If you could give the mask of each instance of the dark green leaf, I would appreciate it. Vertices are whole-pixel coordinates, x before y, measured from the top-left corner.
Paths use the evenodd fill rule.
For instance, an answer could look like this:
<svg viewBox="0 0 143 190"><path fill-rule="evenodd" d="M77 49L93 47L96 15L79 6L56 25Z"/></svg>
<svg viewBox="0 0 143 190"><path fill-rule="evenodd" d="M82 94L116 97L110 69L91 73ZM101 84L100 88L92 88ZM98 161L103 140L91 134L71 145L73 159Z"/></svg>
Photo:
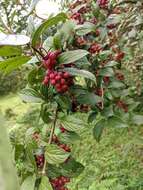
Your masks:
<svg viewBox="0 0 143 190"><path fill-rule="evenodd" d="M105 128L106 124L106 120L103 119L99 121L95 126L93 130L93 133L94 137L98 143L100 141L102 133L103 133L103 129Z"/></svg>
<svg viewBox="0 0 143 190"><path fill-rule="evenodd" d="M93 31L95 31L96 28L95 25L89 22L86 22L82 25L77 25L75 29L76 30L76 34L78 35L82 35L80 36L85 35Z"/></svg>
<svg viewBox="0 0 143 190"><path fill-rule="evenodd" d="M43 33L50 27L57 24L61 21L65 21L67 19L67 15L65 13L61 13L57 15L56 16L49 19L41 24L35 32L33 36L32 42L32 46L35 47L36 44L39 39L39 38L41 35Z"/></svg>
<svg viewBox="0 0 143 190"><path fill-rule="evenodd" d="M67 64L72 63L80 59L89 54L89 52L85 50L78 49L78 50L69 51L62 53L59 57L59 63L63 64Z"/></svg>
<svg viewBox="0 0 143 190"><path fill-rule="evenodd" d="M109 127L120 128L124 128L128 127L128 124L124 122L126 121L124 121L120 118L116 116L112 116L114 117L110 117L108 120L108 123L107 123Z"/></svg>
<svg viewBox="0 0 143 190"><path fill-rule="evenodd" d="M100 76L109 76L110 77L114 75L114 72L112 68L109 67L101 69L101 71L99 73Z"/></svg>
<svg viewBox="0 0 143 190"><path fill-rule="evenodd" d="M63 133L60 133L58 136L59 140L64 143L76 143L74 142L80 139L80 137L77 133L73 132L67 132Z"/></svg>
<svg viewBox="0 0 143 190"><path fill-rule="evenodd" d="M110 88L118 88L116 89L121 88L125 86L124 83L123 83L119 81L113 81L109 83L111 84L107 87Z"/></svg>

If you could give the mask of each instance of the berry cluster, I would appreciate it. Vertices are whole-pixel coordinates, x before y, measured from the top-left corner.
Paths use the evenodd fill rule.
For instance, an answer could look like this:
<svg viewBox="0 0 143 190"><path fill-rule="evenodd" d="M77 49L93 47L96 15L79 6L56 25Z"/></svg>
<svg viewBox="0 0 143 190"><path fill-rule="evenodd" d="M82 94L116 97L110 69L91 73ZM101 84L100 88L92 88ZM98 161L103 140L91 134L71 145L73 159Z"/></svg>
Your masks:
<svg viewBox="0 0 143 190"><path fill-rule="evenodd" d="M108 6L108 0L97 0L97 2L100 7L101 8L106 9Z"/></svg>
<svg viewBox="0 0 143 190"><path fill-rule="evenodd" d="M125 53L120 51L120 52L117 53L114 59L115 61L119 62L124 58L125 54Z"/></svg>
<svg viewBox="0 0 143 190"><path fill-rule="evenodd" d="M102 49L102 48L99 44L95 43L94 43L90 46L89 51L91 54L99 53Z"/></svg>
<svg viewBox="0 0 143 190"><path fill-rule="evenodd" d="M74 13L71 17L71 19L75 20L76 22L77 20L77 24L83 24L84 23L84 19L82 17L81 13L75 12L77 13Z"/></svg>
<svg viewBox="0 0 143 190"><path fill-rule="evenodd" d="M118 80L123 81L124 79L124 75L121 73L119 72L118 71L115 75Z"/></svg>
<svg viewBox="0 0 143 190"><path fill-rule="evenodd" d="M53 86L54 86L57 91L57 92L62 93L68 91L70 85L71 86L73 83L73 79L68 72L59 72L52 70L48 70L46 73L46 75L43 82L44 85L48 85L49 83Z"/></svg>
<svg viewBox="0 0 143 190"><path fill-rule="evenodd" d="M56 60L60 53L60 52L61 51L57 50L53 52L48 52L47 54L43 59L43 64L45 68L50 70L54 68L54 67L57 62Z"/></svg>
<svg viewBox="0 0 143 190"><path fill-rule="evenodd" d="M63 176L58 177L53 179L50 179L50 182L54 190L70 190L66 187L65 186L66 184L70 182L70 178Z"/></svg>
<svg viewBox="0 0 143 190"><path fill-rule="evenodd" d="M37 167L41 169L42 167L43 169L44 163L44 159L45 161L44 154L39 154L41 155L36 155L35 158L37 166Z"/></svg>
<svg viewBox="0 0 143 190"><path fill-rule="evenodd" d="M127 113L128 111L128 105L121 100L119 100L116 104L121 110L122 108L124 112Z"/></svg>
<svg viewBox="0 0 143 190"><path fill-rule="evenodd" d="M87 42L86 41L83 37L78 37L76 40L77 44L80 46L86 45Z"/></svg>

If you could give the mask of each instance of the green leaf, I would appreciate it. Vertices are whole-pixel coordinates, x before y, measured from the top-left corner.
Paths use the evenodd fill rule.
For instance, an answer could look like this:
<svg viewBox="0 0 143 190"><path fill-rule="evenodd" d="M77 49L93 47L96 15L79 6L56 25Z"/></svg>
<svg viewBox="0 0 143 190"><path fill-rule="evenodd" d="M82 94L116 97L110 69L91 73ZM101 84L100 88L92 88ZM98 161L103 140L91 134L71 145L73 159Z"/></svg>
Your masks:
<svg viewBox="0 0 143 190"><path fill-rule="evenodd" d="M103 66L105 67L112 67L118 65L119 63L115 61L112 61L108 62L108 63Z"/></svg>
<svg viewBox="0 0 143 190"><path fill-rule="evenodd" d="M60 133L58 136L59 140L64 143L76 143L74 142L80 139L80 137L77 133L73 132L69 131L71 132Z"/></svg>
<svg viewBox="0 0 143 190"><path fill-rule="evenodd" d="M50 144L52 145L47 145L46 148L45 157L47 162L51 164L58 164L62 163L69 157L70 153L65 152L65 151L56 145Z"/></svg>
<svg viewBox="0 0 143 190"><path fill-rule="evenodd" d="M78 76L86 78L91 80L95 82L96 82L96 77L94 76L95 75L90 72L86 70L83 70L75 68L66 68L64 69L63 70L63 71L67 71L69 73L73 76Z"/></svg>
<svg viewBox="0 0 143 190"><path fill-rule="evenodd" d="M39 41L39 38L41 35L43 33L50 27L57 24L61 21L65 21L67 19L67 15L65 13L61 13L57 15L56 16L49 19L41 24L34 33L33 36L32 41L32 45L34 48L37 42L38 39Z"/></svg>
<svg viewBox="0 0 143 190"><path fill-rule="evenodd" d="M143 123L143 115L133 115L132 120L133 123L137 125L142 125Z"/></svg>
<svg viewBox="0 0 143 190"><path fill-rule="evenodd" d="M42 176L40 185L38 190L53 190L53 189L49 181L48 177L44 176Z"/></svg>
<svg viewBox="0 0 143 190"><path fill-rule="evenodd" d="M22 49L20 47L12 46L0 46L0 56L13 56L20 55L22 53Z"/></svg>
<svg viewBox="0 0 143 190"><path fill-rule="evenodd" d="M102 101L102 98L101 97L96 95L93 93L88 92L84 91L86 92L82 91L84 92L80 94L77 96L77 101L81 104L87 104L93 106L94 106L98 103Z"/></svg>
<svg viewBox="0 0 143 190"><path fill-rule="evenodd" d="M113 106L111 105L109 106L104 108L101 114L106 117L110 117L114 115L113 108Z"/></svg>
<svg viewBox="0 0 143 190"><path fill-rule="evenodd" d="M20 92L20 96L23 101L28 102L30 102L33 103L31 102L38 103L42 102L42 99L39 93L33 89L29 88L25 89L24 89Z"/></svg>
<svg viewBox="0 0 143 190"><path fill-rule="evenodd" d="M22 190L34 190L35 186L35 183L36 179L35 175L33 176L28 176L24 181L22 184L21 188L19 189Z"/></svg>
<svg viewBox="0 0 143 190"><path fill-rule="evenodd" d="M93 130L93 135L97 142L99 142L101 138L102 132L103 134L103 129L105 128L106 124L106 120L103 119L101 120L97 123L96 124Z"/></svg>
<svg viewBox="0 0 143 190"><path fill-rule="evenodd" d="M84 35L85 35L93 31L95 31L96 28L95 25L89 22L85 22L83 25L77 25L75 29L76 30L76 34L81 36Z"/></svg>
<svg viewBox="0 0 143 190"><path fill-rule="evenodd" d="M101 69L101 71L99 73L100 76L109 76L110 77L114 75L114 72L112 68L109 67Z"/></svg>
<svg viewBox="0 0 143 190"><path fill-rule="evenodd" d="M113 81L109 83L111 84L107 87L110 88L118 88L116 89L121 88L125 86L123 82L117 81Z"/></svg>
<svg viewBox="0 0 143 190"><path fill-rule="evenodd" d="M76 177L77 177L83 172L84 168L84 167L81 163L77 162L74 158L71 157L66 163L64 163L60 166L61 172L61 173L63 176L67 176L71 178Z"/></svg>
<svg viewBox="0 0 143 190"><path fill-rule="evenodd" d="M73 131L77 132L84 128L85 126L85 122L79 118L76 117L76 115L66 115L68 116L63 116L65 117L61 118L60 122L63 126L63 127L69 131Z"/></svg>
<svg viewBox="0 0 143 190"><path fill-rule="evenodd" d="M3 45L12 45L16 46L20 45L24 45L30 42L30 38L28 36L22 35L8 34L0 33L0 46Z"/></svg>
<svg viewBox="0 0 143 190"><path fill-rule="evenodd" d="M31 58L30 57L24 56L16 56L18 57L10 58L8 59L0 62L0 70L2 70L5 74L9 73L18 68L20 68L18 67L24 64L28 62L27 61Z"/></svg>
<svg viewBox="0 0 143 190"><path fill-rule="evenodd" d="M114 116L109 118L108 119L108 123L107 123L109 127L120 128L124 128L128 127L128 124L124 122L126 121L124 121L120 118L116 116Z"/></svg>
<svg viewBox="0 0 143 190"><path fill-rule="evenodd" d="M59 63L63 64L67 64L72 63L80 59L89 54L89 52L85 50L77 49L79 50L68 51L61 54L60 53L59 59Z"/></svg>

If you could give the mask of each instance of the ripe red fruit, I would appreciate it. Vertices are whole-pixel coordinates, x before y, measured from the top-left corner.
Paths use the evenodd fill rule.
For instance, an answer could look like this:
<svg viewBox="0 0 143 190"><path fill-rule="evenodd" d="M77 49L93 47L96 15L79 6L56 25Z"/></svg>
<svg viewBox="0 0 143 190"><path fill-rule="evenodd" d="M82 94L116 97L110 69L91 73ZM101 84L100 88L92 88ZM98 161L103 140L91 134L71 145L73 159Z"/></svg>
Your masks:
<svg viewBox="0 0 143 190"><path fill-rule="evenodd" d="M43 81L42 83L45 85L47 85L49 82L49 78L46 76Z"/></svg>
<svg viewBox="0 0 143 190"><path fill-rule="evenodd" d="M63 91L67 91L68 90L68 86L67 85L63 85L62 88Z"/></svg>
<svg viewBox="0 0 143 190"><path fill-rule="evenodd" d="M56 84L56 80L54 79L49 82L53 85L55 85Z"/></svg>
<svg viewBox="0 0 143 190"><path fill-rule="evenodd" d="M55 78L56 81L60 80L61 78L62 77L58 74Z"/></svg>
<svg viewBox="0 0 143 190"><path fill-rule="evenodd" d="M115 61L120 61L124 58L125 54L124 52L119 52L115 57L115 59L114 57Z"/></svg>
<svg viewBox="0 0 143 190"><path fill-rule="evenodd" d="M66 83L65 79L61 79L60 83L63 85Z"/></svg>
<svg viewBox="0 0 143 190"><path fill-rule="evenodd" d="M55 78L55 74L53 73L52 72L49 76L50 79L54 79Z"/></svg>
<svg viewBox="0 0 143 190"><path fill-rule="evenodd" d="M64 72L66 73L63 73L63 76L65 79L70 77L70 74L68 72Z"/></svg>

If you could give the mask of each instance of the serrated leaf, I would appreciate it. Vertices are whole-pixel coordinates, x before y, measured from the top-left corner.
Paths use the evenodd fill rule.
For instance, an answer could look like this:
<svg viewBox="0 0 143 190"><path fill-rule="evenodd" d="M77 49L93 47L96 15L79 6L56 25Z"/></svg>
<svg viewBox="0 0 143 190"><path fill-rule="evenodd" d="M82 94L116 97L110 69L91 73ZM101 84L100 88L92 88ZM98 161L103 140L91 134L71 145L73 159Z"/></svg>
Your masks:
<svg viewBox="0 0 143 190"><path fill-rule="evenodd" d="M77 132L81 130L85 127L85 125L84 121L78 118L75 118L77 117L73 115L69 115L67 116L63 116L65 117L61 118L60 122L63 126L63 127L69 131L76 131L74 132L78 131Z"/></svg>
<svg viewBox="0 0 143 190"><path fill-rule="evenodd" d="M22 65L26 63L27 63L30 58L31 57L23 56L16 56L18 57L10 58L8 59L0 62L0 70L2 70L5 74L9 73L18 68Z"/></svg>
<svg viewBox="0 0 143 190"><path fill-rule="evenodd" d="M57 15L56 16L49 19L41 24L34 33L33 36L32 41L32 45L34 48L37 42L38 39L39 41L39 38L41 35L43 33L50 27L57 24L61 21L65 21L67 19L67 15L65 13L61 13Z"/></svg>
<svg viewBox="0 0 143 190"><path fill-rule="evenodd" d="M89 54L89 52L85 50L77 49L79 50L68 51L61 54L60 53L59 59L59 63L63 64L67 64L72 63L80 59Z"/></svg>
<svg viewBox="0 0 143 190"><path fill-rule="evenodd" d="M33 176L28 176L24 181L21 186L20 190L34 190L35 186L35 183L36 179L35 175Z"/></svg>
<svg viewBox="0 0 143 190"><path fill-rule="evenodd" d="M22 53L22 49L20 47L14 46L0 46L0 56L13 56L20 55Z"/></svg>
<svg viewBox="0 0 143 190"><path fill-rule="evenodd" d="M56 145L50 144L52 145L47 145L46 148L45 157L47 162L51 164L58 164L62 163L69 157L70 153L65 152L65 151Z"/></svg>
<svg viewBox="0 0 143 190"><path fill-rule="evenodd" d="M64 69L63 70L63 71L67 71L69 73L73 76L78 76L86 78L91 80L95 82L96 82L96 77L94 76L95 75L90 72L86 70L79 69L73 68L66 68Z"/></svg>
<svg viewBox="0 0 143 190"><path fill-rule="evenodd" d="M42 99L39 93L33 89L29 88L25 89L24 89L20 92L20 96L23 101L28 102L30 102L33 103L31 102L38 103L42 102Z"/></svg>
<svg viewBox="0 0 143 190"><path fill-rule="evenodd" d="M101 138L102 132L103 134L103 129L105 128L106 124L106 120L103 119L101 120L97 123L96 124L93 130L93 135L97 142L99 142Z"/></svg>
<svg viewBox="0 0 143 190"><path fill-rule="evenodd" d="M37 190L53 190L53 189L49 181L48 177L44 176L42 176L40 186L39 184L39 189Z"/></svg>

